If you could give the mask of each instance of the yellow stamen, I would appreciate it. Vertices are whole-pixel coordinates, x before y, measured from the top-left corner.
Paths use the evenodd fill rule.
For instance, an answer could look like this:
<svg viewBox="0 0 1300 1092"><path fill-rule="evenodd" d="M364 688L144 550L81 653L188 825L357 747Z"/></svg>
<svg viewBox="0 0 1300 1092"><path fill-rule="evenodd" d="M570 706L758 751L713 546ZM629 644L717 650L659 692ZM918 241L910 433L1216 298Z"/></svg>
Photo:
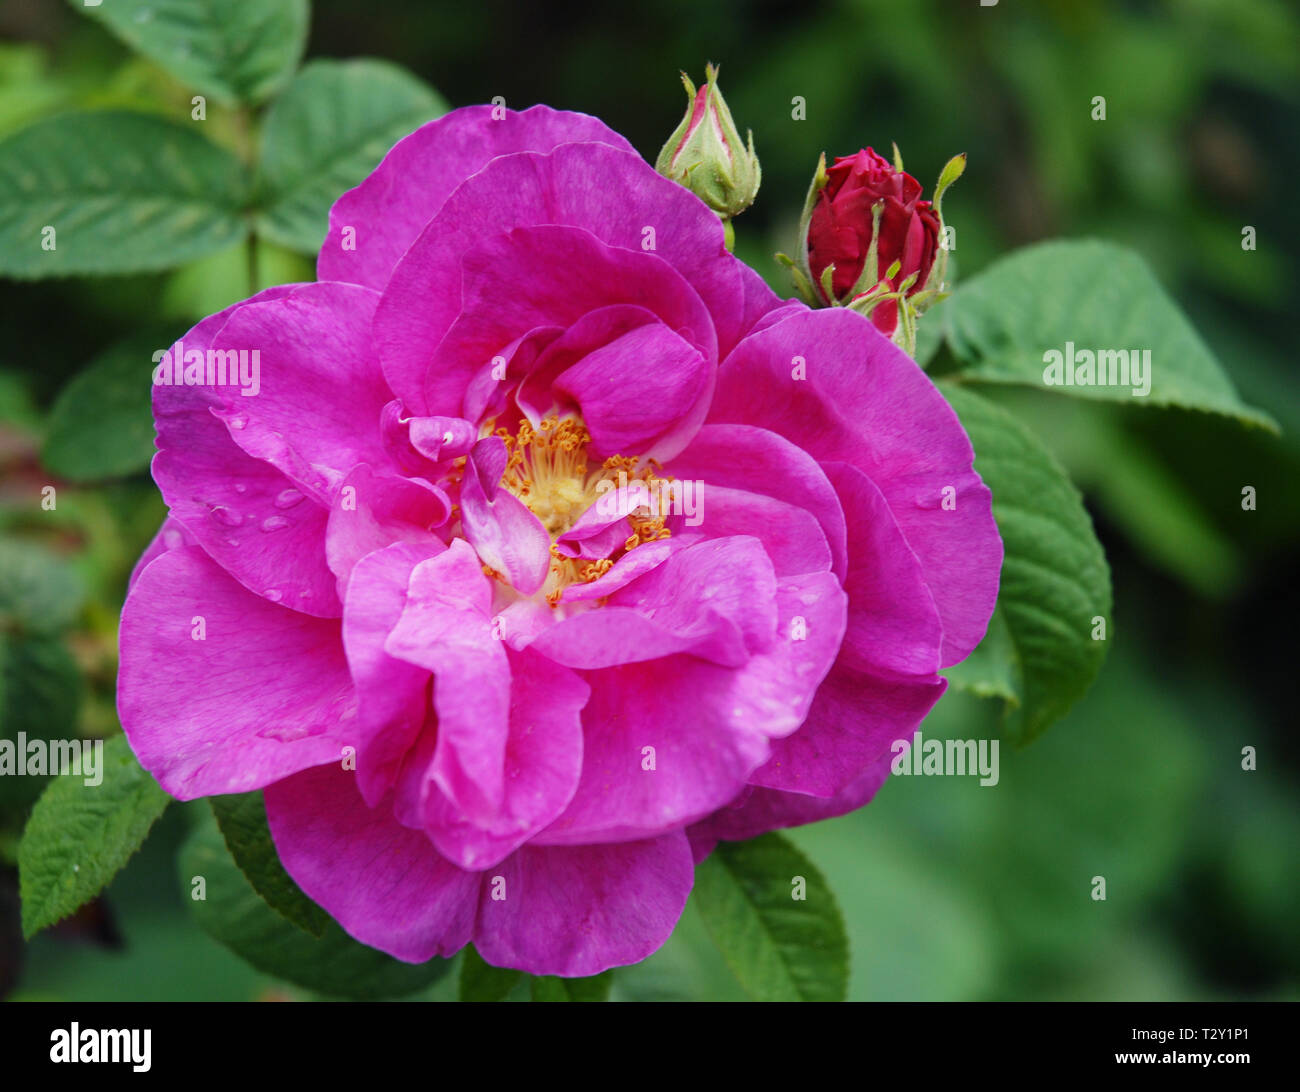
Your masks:
<svg viewBox="0 0 1300 1092"><path fill-rule="evenodd" d="M592 437L579 417L550 414L533 426L524 418L513 435L506 428L495 428L495 419L486 423L482 434L500 436L509 452L501 484L537 516L553 539L550 551L553 560L544 589L546 601L556 607L565 587L575 582L591 582L605 575L622 554L646 542L671 536L663 516L633 513L628 516L633 532L614 556L589 562L563 556L553 543L601 496L600 483L617 484L621 472L627 482L639 480L648 484L662 479L654 471L662 469L656 460L644 460L649 464L638 470L642 458L617 454L604 459L595 470L590 469L587 452Z"/></svg>

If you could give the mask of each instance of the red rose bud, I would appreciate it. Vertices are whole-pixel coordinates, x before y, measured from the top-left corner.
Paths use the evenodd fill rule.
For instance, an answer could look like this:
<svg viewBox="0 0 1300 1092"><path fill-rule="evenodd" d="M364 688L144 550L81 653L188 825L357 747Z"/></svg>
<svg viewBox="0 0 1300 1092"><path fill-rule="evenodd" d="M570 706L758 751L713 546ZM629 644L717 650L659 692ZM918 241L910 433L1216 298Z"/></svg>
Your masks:
<svg viewBox="0 0 1300 1092"><path fill-rule="evenodd" d="M806 228L807 264L813 288L822 303L850 303L866 295L884 297L867 312L878 329L892 337L898 325L897 293L909 298L925 289L935 266L942 224L937 208L929 201L921 200L922 186L903 170L898 154L893 164L867 147L853 156L838 158L829 170L819 167Z"/></svg>
<svg viewBox="0 0 1300 1092"><path fill-rule="evenodd" d="M752 131L746 141L742 140L717 84L718 67L710 64L706 68L707 83L697 90L684 72L682 78L690 101L682 121L663 147L656 162L656 170L691 190L726 221L751 205L760 186L761 171L754 152Z"/></svg>

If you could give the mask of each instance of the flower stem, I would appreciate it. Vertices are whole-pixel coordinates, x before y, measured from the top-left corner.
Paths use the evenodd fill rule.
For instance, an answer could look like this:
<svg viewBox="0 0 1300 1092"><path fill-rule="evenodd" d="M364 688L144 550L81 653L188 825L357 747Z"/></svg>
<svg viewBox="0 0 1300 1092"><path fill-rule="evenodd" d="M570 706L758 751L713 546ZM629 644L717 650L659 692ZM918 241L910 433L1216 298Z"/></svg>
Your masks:
<svg viewBox="0 0 1300 1092"><path fill-rule="evenodd" d="M255 232L250 230L247 242L247 254L248 292L250 296L255 295L259 288L258 238Z"/></svg>

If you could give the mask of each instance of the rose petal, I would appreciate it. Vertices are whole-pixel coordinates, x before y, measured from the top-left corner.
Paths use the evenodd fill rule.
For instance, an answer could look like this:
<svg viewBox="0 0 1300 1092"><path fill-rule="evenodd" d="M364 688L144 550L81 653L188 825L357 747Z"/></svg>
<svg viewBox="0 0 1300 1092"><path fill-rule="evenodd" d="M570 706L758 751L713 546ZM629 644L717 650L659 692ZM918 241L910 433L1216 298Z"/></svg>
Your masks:
<svg viewBox="0 0 1300 1092"><path fill-rule="evenodd" d="M887 502L878 488L863 473L843 463L826 463L825 470L840 496L849 526L849 568L844 584L850 600L849 624L840 661L844 666L886 676L933 676L939 669L943 631L939 615L919 562L893 518Z"/></svg>
<svg viewBox="0 0 1300 1092"><path fill-rule="evenodd" d="M342 633L350 671L357 688L359 703L357 722L357 783L367 804L374 807L395 784L407 753L415 747L430 709L430 671L386 653L384 644L404 611L411 574L418 564L444 551L442 542L415 543L401 542L369 554L356 563L347 587Z"/></svg>
<svg viewBox="0 0 1300 1092"><path fill-rule="evenodd" d="M368 464L360 464L348 474L331 509L326 534L326 552L329 565L338 578L340 599L345 598L348 579L356 563L369 553L400 542L420 543L440 553L444 542L429 529L443 524L449 515L450 502L442 490L422 480L377 475Z"/></svg>
<svg viewBox="0 0 1300 1092"><path fill-rule="evenodd" d="M761 280L725 250L720 220L689 191L658 174L636 154L595 143L562 145L547 155L524 153L500 157L462 184L412 245L394 271L375 324L387 376L395 391L419 412L434 412L421 400L433 352L462 310L461 259L482 241L517 228L559 224L587 230L612 247L640 254L656 254L685 278L705 303L717 352L725 354L766 311L780 303ZM598 299L599 306L624 300L641 302L623 293ZM582 271L567 266L562 282Z"/></svg>
<svg viewBox="0 0 1300 1092"><path fill-rule="evenodd" d="M597 349L559 375L553 387L575 401L592 436L591 455L600 458L632 451L647 459L668 460L679 452L698 430L706 414L714 382L714 369L696 349L663 325L644 325Z"/></svg>
<svg viewBox="0 0 1300 1092"><path fill-rule="evenodd" d="M191 534L180 521L168 516L163 521L158 531L133 568L128 581L128 591L133 587L142 571L157 557L171 550L186 546L198 545L198 540Z"/></svg>
<svg viewBox="0 0 1300 1092"><path fill-rule="evenodd" d="M434 675L433 697L437 716L437 747L428 777L470 817L479 821L495 816L502 805L504 756L508 737L510 674L504 644L492 633L488 613L491 591L474 552L459 539L443 553L418 565L412 572L405 608L383 646L388 654L424 668Z"/></svg>
<svg viewBox="0 0 1300 1092"><path fill-rule="evenodd" d="M523 151L545 152L569 141L597 141L632 153L628 141L593 117L538 105L521 112L489 106L464 107L426 124L398 142L379 165L360 185L342 195L331 209L329 229L318 259L317 274L321 281L346 281L382 291L398 261L450 195L466 179L498 156Z"/></svg>
<svg viewBox="0 0 1300 1092"><path fill-rule="evenodd" d="M697 433L690 445L664 467L663 474L682 480L703 480L706 510L708 492L721 486L769 497L804 508L817 520L833 556L833 570L842 580L846 570L846 527L844 514L834 488L817 462L806 452L774 432L744 424L707 424Z"/></svg>
<svg viewBox="0 0 1300 1092"><path fill-rule="evenodd" d="M776 624L776 580L769 560L756 539L745 535L696 544L677 553L610 595L609 605L564 619L538 636L531 646L558 663L589 670L655 659L684 651L725 666L738 667L772 643Z"/></svg>
<svg viewBox="0 0 1300 1092"><path fill-rule="evenodd" d="M474 945L486 961L495 966L518 968L534 975L591 976L613 967L639 962L661 946L678 922L693 883L694 871L687 836L679 831L655 839L600 846L522 848L483 878Z"/></svg>
<svg viewBox="0 0 1300 1092"><path fill-rule="evenodd" d="M899 528L919 560L944 626L942 660L945 667L964 658L982 638L996 599L1003 546L991 513L991 494L972 468L973 449L954 412L917 364L888 341L863 317L843 308L796 313L744 340L722 368L709 422L758 425L786 437L819 460L845 462L864 472L883 494ZM793 378L792 361L803 359L805 379ZM956 507L942 506L948 487Z"/></svg>
<svg viewBox="0 0 1300 1092"><path fill-rule="evenodd" d="M582 731L580 715L591 691L580 677L531 652L509 653L511 675L509 733L504 756L504 790L500 812L484 821L471 822L447 796L435 790L428 795L424 810L426 828L437 849L454 863L465 869L486 869L494 866L561 814L576 790L582 766Z"/></svg>
<svg viewBox="0 0 1300 1092"><path fill-rule="evenodd" d="M655 834L697 820L733 800L771 752L771 742L796 731L805 720L816 689L831 666L843 636L846 598L831 573L818 573L782 581L777 593L780 639L739 669L724 668L686 655L588 673L592 695L584 713L585 744L582 780L572 803L553 825L534 839L532 844L575 844L621 840Z"/></svg>
<svg viewBox="0 0 1300 1092"><path fill-rule="evenodd" d="M749 778L752 785L828 797L838 794L890 748L895 739L909 739L946 689L946 680L941 677L884 679L836 665L820 686L801 731L774 744L770 761Z"/></svg>
<svg viewBox="0 0 1300 1092"><path fill-rule="evenodd" d="M214 349L260 352L262 384L256 397L245 399L228 396L212 412L225 421L236 443L247 453L274 465L317 501L329 505L348 472L360 462L397 474L402 469L391 461L380 426L384 408L392 399L370 345L370 326L378 294L353 285L319 283L300 287L286 296L237 309L213 340Z"/></svg>
<svg viewBox="0 0 1300 1092"><path fill-rule="evenodd" d="M543 586L550 568L550 536L538 518L518 499L497 485L505 463L505 446L500 438L493 436L479 441L471 452L461 490L461 516L466 540L471 544L484 564L506 577L511 585L522 594L531 595Z"/></svg>
<svg viewBox="0 0 1300 1092"><path fill-rule="evenodd" d="M121 619L118 711L128 739L139 761L168 793L180 799L255 790L307 767L340 759L343 745L355 742L356 697L345 660L338 622L295 612L247 592L198 547L181 547L161 555L143 571L128 596Z"/></svg>
<svg viewBox="0 0 1300 1092"><path fill-rule="evenodd" d="M439 856L424 834L399 826L387 808L367 808L350 773L331 765L309 770L267 787L265 794L267 820L281 863L306 895L321 906L354 938L406 962L422 963L436 956L449 957L469 942L475 927L476 897L481 880L478 873L462 871Z"/></svg>
<svg viewBox="0 0 1300 1092"><path fill-rule="evenodd" d="M636 304L651 311L710 363L716 360L716 342L711 317L692 285L657 254L613 248L591 233L575 227L541 226L515 229L477 242L462 258L463 283L460 312L440 342L421 345L418 350L424 363L423 398L429 413L453 415L468 414L464 397L471 378L505 347L533 329L570 326L592 310L615 304ZM400 354L385 342L383 316L378 317L376 331L387 368Z"/></svg>
<svg viewBox="0 0 1300 1092"><path fill-rule="evenodd" d="M158 449L151 472L172 514L214 560L254 594L271 594L286 605L311 614L337 617L341 610L333 575L325 562L324 535L328 512L275 467L242 451L212 410L226 404L228 392L201 385L156 384L152 394ZM169 350L171 356L202 360L228 318L243 307L284 297L302 286L288 285L270 289L201 321Z"/></svg>

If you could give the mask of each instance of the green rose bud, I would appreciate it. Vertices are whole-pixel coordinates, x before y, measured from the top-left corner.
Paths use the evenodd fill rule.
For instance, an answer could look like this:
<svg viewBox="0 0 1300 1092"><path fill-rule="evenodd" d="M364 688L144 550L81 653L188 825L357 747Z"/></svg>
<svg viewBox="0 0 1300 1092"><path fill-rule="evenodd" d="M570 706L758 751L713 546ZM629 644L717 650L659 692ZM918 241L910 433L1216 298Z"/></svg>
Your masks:
<svg viewBox="0 0 1300 1092"><path fill-rule="evenodd" d="M760 166L754 152L752 133L743 142L717 84L718 67L709 63L706 67L707 84L697 90L688 76L683 72L682 79L690 100L685 117L661 150L655 166L658 171L689 189L725 220L743 211L754 201L761 181Z"/></svg>

